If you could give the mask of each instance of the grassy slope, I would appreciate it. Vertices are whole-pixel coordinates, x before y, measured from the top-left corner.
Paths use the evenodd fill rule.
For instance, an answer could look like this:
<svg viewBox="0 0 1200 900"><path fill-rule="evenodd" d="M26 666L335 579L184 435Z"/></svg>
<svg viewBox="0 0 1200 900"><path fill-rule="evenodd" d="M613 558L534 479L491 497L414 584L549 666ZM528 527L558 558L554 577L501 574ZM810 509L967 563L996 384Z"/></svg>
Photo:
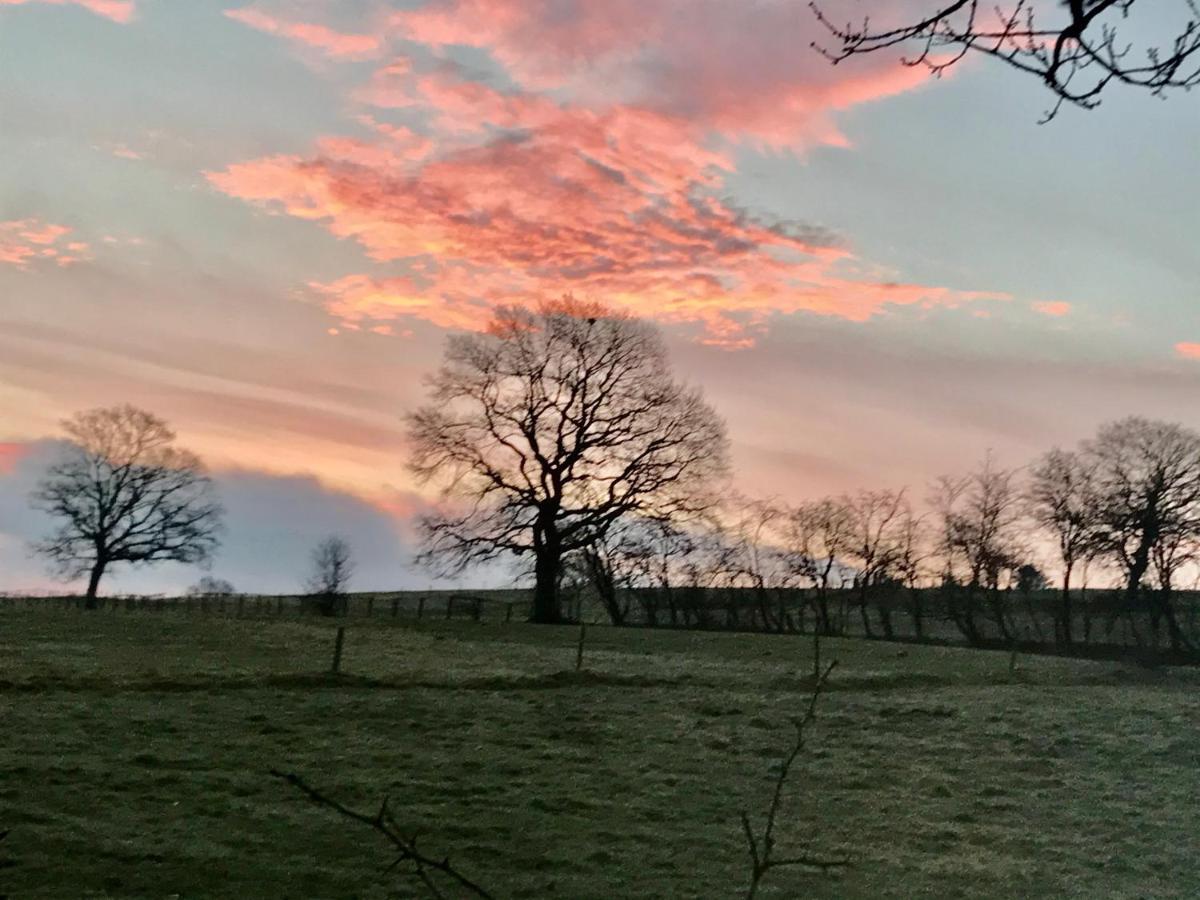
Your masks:
<svg viewBox="0 0 1200 900"><path fill-rule="evenodd" d="M501 897L734 897L746 877L737 813L765 809L771 770L790 738L789 717L804 699L810 649L801 637L592 629L584 676L573 674L574 630L451 622L357 624L349 631L343 684L322 678L333 636L327 623L237 620L148 613L97 614L2 610L0 616L0 827L14 830L4 849L19 866L0 874L11 897L382 897L384 852L371 833L354 830L264 775L272 765L294 770L346 801L367 808L388 792L401 821L423 831L426 849L446 852ZM771 875L765 896L867 897L958 896L1200 896L1200 683L1194 673L1129 671L1107 664L1024 658L1012 680L1006 654L830 640L825 650L842 661L813 736L813 751L796 770L780 825L781 850L817 834L816 848L848 849L857 861L842 877L783 871Z"/></svg>

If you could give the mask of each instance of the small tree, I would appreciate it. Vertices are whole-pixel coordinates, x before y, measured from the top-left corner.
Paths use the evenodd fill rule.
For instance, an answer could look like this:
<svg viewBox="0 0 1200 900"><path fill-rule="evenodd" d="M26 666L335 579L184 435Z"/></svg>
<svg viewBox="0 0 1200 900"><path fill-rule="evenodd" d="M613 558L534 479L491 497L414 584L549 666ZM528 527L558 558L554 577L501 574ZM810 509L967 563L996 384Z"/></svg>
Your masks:
<svg viewBox="0 0 1200 900"><path fill-rule="evenodd" d="M892 572L908 592L910 615L915 638L924 638L924 605L920 583L924 575L925 565L930 556L924 517L915 515L911 507L905 506L898 529L896 549Z"/></svg>
<svg viewBox="0 0 1200 900"><path fill-rule="evenodd" d="M131 405L81 412L62 423L70 442L61 459L51 466L32 497L33 506L60 521L56 531L34 547L67 579L88 575L86 607L95 609L99 582L109 566L119 563L138 565L168 561L193 564L207 561L217 546L222 510L215 500L212 484L196 455L173 446L176 434L161 419Z"/></svg>
<svg viewBox="0 0 1200 900"><path fill-rule="evenodd" d="M233 584L226 580L208 576L204 576L188 589L187 594L195 597L220 598L233 596L236 592Z"/></svg>
<svg viewBox="0 0 1200 900"><path fill-rule="evenodd" d="M989 454L973 472L962 478L940 478L935 487L932 503L941 521L940 551L943 557L943 586L948 602L948 611L963 634L971 643L978 644L984 639L977 620L979 594L986 591L995 623L1003 639L1010 644L1013 639L1000 590L1005 576L1014 573L1025 553L1021 545L1021 505L1014 471L997 467ZM961 582L966 603L959 605L954 598Z"/></svg>
<svg viewBox="0 0 1200 900"><path fill-rule="evenodd" d="M1055 449L1050 451L1033 465L1028 491L1029 509L1036 524L1055 539L1062 568L1061 601L1056 626L1057 638L1068 647L1073 641L1072 623L1071 580L1075 568L1093 550L1097 537L1097 516L1093 467L1076 453Z"/></svg>
<svg viewBox="0 0 1200 900"><path fill-rule="evenodd" d="M816 630L825 635L841 634L845 629L847 614L845 601L836 615L830 605L834 576L845 574L848 557L854 545L854 526L851 514L844 498L825 498L803 504L790 511L785 535L786 545L797 574L808 581L815 590Z"/></svg>
<svg viewBox="0 0 1200 900"><path fill-rule="evenodd" d="M861 618L865 635L872 638L873 633L868 612L868 602L871 590L889 581L903 549L903 526L907 510L904 491L861 491L843 501L850 518L851 537L848 542L848 555L850 563L858 570L855 579ZM880 623L886 638L892 638L894 634L888 602L886 598L879 601Z"/></svg>
<svg viewBox="0 0 1200 900"><path fill-rule="evenodd" d="M354 566L350 546L346 540L338 536L330 536L321 541L314 549L311 556L311 571L305 586L323 615L332 616L345 610L345 593L354 571Z"/></svg>

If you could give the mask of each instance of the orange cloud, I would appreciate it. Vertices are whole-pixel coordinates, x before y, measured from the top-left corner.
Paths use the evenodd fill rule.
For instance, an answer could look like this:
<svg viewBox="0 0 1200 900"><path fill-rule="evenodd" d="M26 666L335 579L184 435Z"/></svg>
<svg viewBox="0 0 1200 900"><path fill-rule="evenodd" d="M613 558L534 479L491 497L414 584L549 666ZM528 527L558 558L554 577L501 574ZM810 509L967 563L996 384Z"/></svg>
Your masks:
<svg viewBox="0 0 1200 900"><path fill-rule="evenodd" d="M1196 360L1200 360L1200 343L1192 342L1178 342L1174 347L1176 354L1183 358Z"/></svg>
<svg viewBox="0 0 1200 900"><path fill-rule="evenodd" d="M1072 306L1069 302L1061 301L1039 301L1031 304L1031 308L1040 314L1051 317L1064 317L1070 314Z"/></svg>
<svg viewBox="0 0 1200 900"><path fill-rule="evenodd" d="M66 239L72 230L65 226L47 223L32 218L0 222L0 265L6 264L21 269L27 269L35 262L52 262L63 268L91 258L88 243Z"/></svg>
<svg viewBox="0 0 1200 900"><path fill-rule="evenodd" d="M379 37L369 34L346 34L318 24L286 21L253 7L223 11L225 16L257 30L284 38L307 47L318 50L330 57L338 59L357 60L373 58L380 52L383 43Z"/></svg>
<svg viewBox="0 0 1200 900"><path fill-rule="evenodd" d="M98 15L119 23L126 23L132 20L136 10L135 0L0 0L0 6L17 6L29 3L39 3L47 5L77 5Z"/></svg>

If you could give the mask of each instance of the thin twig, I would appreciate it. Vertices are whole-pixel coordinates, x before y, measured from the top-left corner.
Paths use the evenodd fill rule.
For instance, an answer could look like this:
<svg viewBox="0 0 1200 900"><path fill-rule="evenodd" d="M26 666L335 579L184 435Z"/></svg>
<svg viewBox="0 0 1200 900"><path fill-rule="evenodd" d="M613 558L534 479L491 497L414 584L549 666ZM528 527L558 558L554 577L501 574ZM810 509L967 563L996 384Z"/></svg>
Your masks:
<svg viewBox="0 0 1200 900"><path fill-rule="evenodd" d="M448 857L438 859L428 856L417 848L417 835L405 835L392 815L387 798L382 801L379 811L373 817L350 809L338 801L323 794L294 773L286 773L272 769L269 774L292 785L318 804L330 808L343 817L367 826L385 837L398 852L398 856L386 871L390 872L406 863L413 865L414 874L435 898L445 897L430 873L441 873L474 895L485 900L494 900L493 895L453 867Z"/></svg>
<svg viewBox="0 0 1200 900"><path fill-rule="evenodd" d="M796 735L793 745L781 764L767 812L761 836L756 836L747 813L741 812L741 822L751 863L751 878L746 895L747 900L755 900L761 880L773 869L791 866L805 866L825 871L841 868L849 864L847 857L816 857L805 854L782 858L774 858L775 840L774 835L778 814L782 803L783 791L794 763L806 747L806 728L815 720L817 703L838 661L834 660L815 678L812 693L803 715L794 720Z"/></svg>

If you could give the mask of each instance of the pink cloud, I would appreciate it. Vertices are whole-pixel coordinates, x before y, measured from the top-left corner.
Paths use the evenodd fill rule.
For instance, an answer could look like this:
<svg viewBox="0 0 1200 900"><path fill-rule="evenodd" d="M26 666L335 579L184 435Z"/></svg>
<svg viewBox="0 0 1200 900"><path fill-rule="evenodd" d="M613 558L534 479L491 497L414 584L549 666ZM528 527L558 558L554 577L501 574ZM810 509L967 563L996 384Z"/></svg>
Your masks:
<svg viewBox="0 0 1200 900"><path fill-rule="evenodd" d="M1178 342L1174 347L1176 354L1184 359L1200 360L1200 343L1192 342Z"/></svg>
<svg viewBox="0 0 1200 900"><path fill-rule="evenodd" d="M1031 304L1031 308L1040 314L1051 317L1064 317L1070 314L1072 310L1072 304L1064 301L1038 301Z"/></svg>
<svg viewBox="0 0 1200 900"><path fill-rule="evenodd" d="M401 37L433 46L470 46L487 52L526 89L565 91L578 99L617 99L692 119L735 140L753 140L770 146L801 148L815 143L846 144L830 113L913 89L930 80L924 68L896 66L896 58L863 58L856 67L834 67L808 47L819 27L809 11L791 2L740 4L717 0L605 0L434 0L417 9L393 13L388 24Z"/></svg>
<svg viewBox="0 0 1200 900"><path fill-rule="evenodd" d="M0 442L0 475L10 474L14 471L16 464L30 452L30 448L27 444L12 442Z"/></svg>
<svg viewBox="0 0 1200 900"><path fill-rule="evenodd" d="M369 59L377 56L382 47L381 38L370 34L347 34L319 24L283 20L252 6L224 11L225 16L257 30L280 37L319 51L332 58L351 60Z"/></svg>
<svg viewBox="0 0 1200 900"><path fill-rule="evenodd" d="M382 274L359 273L309 286L345 329L371 328L401 319L422 319L447 328L482 324L491 305L573 291L663 319L700 325L703 340L729 347L745 346L773 314L805 312L863 321L894 307L954 306L998 294L905 283L860 261L820 226L758 218L727 200L724 187L739 143L800 150L816 143L847 145L833 118L837 111L911 89L924 82L926 73L879 58L852 70L832 67L808 49L814 21L792 3L732 4L715 0L433 0L414 10L391 13L380 30L389 53L394 40L416 41L437 53L451 45L475 46L501 65L516 87L503 89L466 77L449 61L431 67L418 55L393 57L352 94L372 112L357 116L368 137L328 136L318 139L313 154L269 156L206 173L215 188L270 210L319 223L339 238L356 241L371 260L396 267ZM385 121L389 110L403 110L405 126ZM265 30L284 34L274 21L252 19Z"/></svg>
<svg viewBox="0 0 1200 900"><path fill-rule="evenodd" d="M459 87L442 79L425 80L419 93L439 97L438 113L478 130L490 125L520 130L520 136L487 137L422 159L381 142L322 140L316 157L277 156L235 165L207 177L221 191L297 217L320 222L335 235L356 241L378 262L403 262L407 274L389 279L359 274L310 287L347 328L411 317L454 328L481 327L490 305L574 291L665 320L701 324L705 341L742 347L772 314L804 311L862 321L895 306L952 306L992 294L896 282L856 260L828 232L801 224L759 221L720 198L721 176L731 163L726 156L707 147L694 125L681 118L624 104L601 110L551 103L543 98L502 94L479 84Z"/></svg>
<svg viewBox="0 0 1200 900"><path fill-rule="evenodd" d="M35 3L47 5L75 5L88 10L98 15L119 23L126 23L132 20L136 11L136 5L134 0L0 0L0 6L16 6Z"/></svg>
<svg viewBox="0 0 1200 900"><path fill-rule="evenodd" d="M27 270L33 263L40 261L51 261L63 268L90 258L90 246L85 242L67 239L73 229L61 225L46 223L34 218L0 222L0 265L8 265Z"/></svg>

